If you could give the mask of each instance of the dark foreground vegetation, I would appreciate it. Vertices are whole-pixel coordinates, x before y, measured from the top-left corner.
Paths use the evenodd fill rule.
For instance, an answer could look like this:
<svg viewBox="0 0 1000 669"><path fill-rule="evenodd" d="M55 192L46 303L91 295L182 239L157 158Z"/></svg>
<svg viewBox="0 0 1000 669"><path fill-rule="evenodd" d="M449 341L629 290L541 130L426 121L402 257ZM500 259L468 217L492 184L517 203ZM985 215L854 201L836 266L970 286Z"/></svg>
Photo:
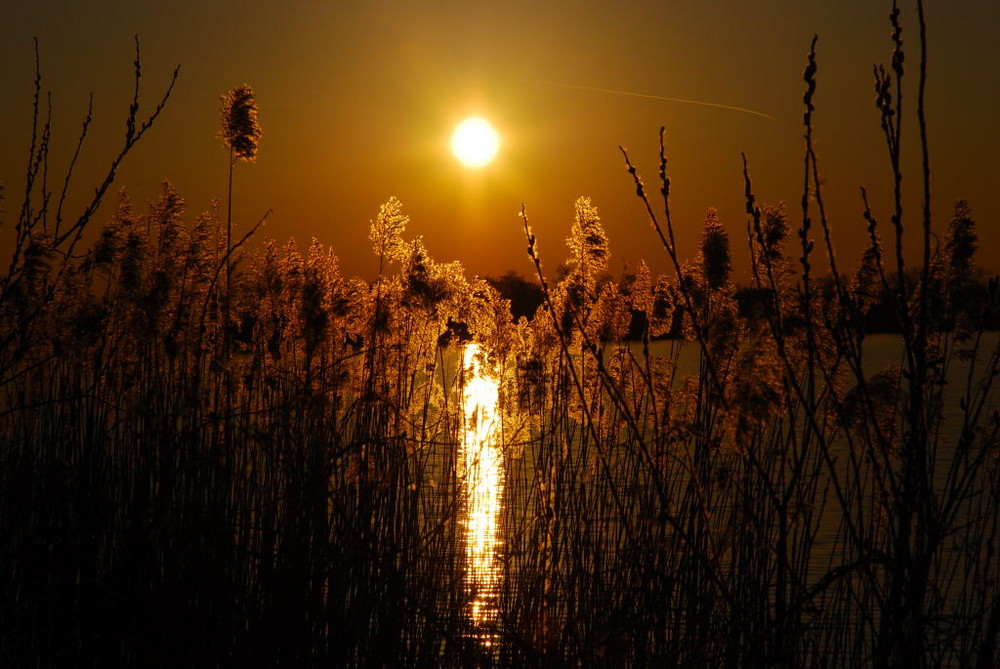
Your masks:
<svg viewBox="0 0 1000 669"><path fill-rule="evenodd" d="M343 277L329 247L271 243L248 255L218 211L191 218L171 186L142 214L123 195L89 253L76 248L94 210L68 225L44 185L48 127L35 136L24 205L12 214L15 253L0 286L0 659L3 666L440 665L995 667L1000 659L1000 419L992 386L1000 368L997 339L983 333L984 314L997 308L996 281L978 301L961 298L975 277L972 213L961 203L934 245L928 200L905 230L923 238L922 257L907 262L898 240L905 226L898 192L886 226L863 204L871 242L856 271L843 273L833 252L811 138L815 61L811 52L806 71L805 195L793 226L783 208L757 205L748 168L745 187L754 291L754 318L741 318L729 274L729 237L711 212L707 217L698 258L685 264L674 252L665 154L655 199L626 164L675 272L655 278L642 266L630 282L597 281L607 265L608 242L593 205L576 202L564 278L542 288L543 303L532 320L515 320L494 286L430 258L419 239L407 240L401 205L390 199L372 224L371 241L382 270L374 283ZM486 365L499 380L506 474L495 620L485 630L470 621L462 561L462 487L455 455L462 423L455 349L471 337L489 353ZM899 165L902 49L895 11L891 68L877 71L878 109L892 165ZM872 370L865 321L878 301L888 304L899 330L897 364ZM679 308L685 351L696 351L695 374L678 372L681 346L651 341L669 332ZM147 128L134 105L122 157ZM639 343L624 341L636 313L643 315ZM537 262L541 253L525 217L528 251ZM923 99L914 104L923 130Z"/></svg>

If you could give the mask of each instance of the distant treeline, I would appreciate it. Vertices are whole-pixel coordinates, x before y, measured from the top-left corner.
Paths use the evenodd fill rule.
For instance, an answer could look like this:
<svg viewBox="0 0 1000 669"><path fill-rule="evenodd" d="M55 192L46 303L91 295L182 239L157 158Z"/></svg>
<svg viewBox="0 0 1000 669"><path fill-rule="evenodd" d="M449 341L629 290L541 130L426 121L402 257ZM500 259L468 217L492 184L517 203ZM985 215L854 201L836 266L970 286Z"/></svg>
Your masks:
<svg viewBox="0 0 1000 669"><path fill-rule="evenodd" d="M537 283L511 270L501 276L485 278L510 304L512 317L515 321L523 317L530 320L544 300L542 287ZM980 270L973 279L952 291L951 301L962 305L967 313L978 314L978 323L982 329L989 331L1000 330L1000 312L991 304L990 293L993 280ZM866 334L901 333L901 326L894 303L896 292L894 288L885 287L862 320ZM752 321L766 318L766 309L774 305L775 295L773 290L765 288L737 287L734 297L739 307L740 316ZM645 314L635 309L626 339L639 341L646 326ZM676 307L671 330L661 338L682 339L682 325L683 307ZM919 274L915 271L907 274L906 283L910 293L919 285ZM933 316L949 331L956 325L945 315L940 313ZM832 278L824 282L827 288L824 292L832 298L833 294ZM621 283L629 285L635 276L627 275ZM841 281L846 284L849 280L842 276ZM606 276L604 281L610 281L612 277Z"/></svg>

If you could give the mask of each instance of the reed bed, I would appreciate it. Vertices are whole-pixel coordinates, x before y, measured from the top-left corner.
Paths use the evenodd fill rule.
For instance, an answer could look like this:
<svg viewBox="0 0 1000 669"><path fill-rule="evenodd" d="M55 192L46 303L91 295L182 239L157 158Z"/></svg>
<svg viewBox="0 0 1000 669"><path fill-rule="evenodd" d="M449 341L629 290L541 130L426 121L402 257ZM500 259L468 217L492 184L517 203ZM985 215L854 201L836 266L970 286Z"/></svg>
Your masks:
<svg viewBox="0 0 1000 669"><path fill-rule="evenodd" d="M916 225L925 238L920 262L905 263L899 168L893 212L886 230L863 203L871 244L852 275L838 269L812 142L815 47L806 69L804 188L797 226L782 207L757 204L749 167L744 171L754 304L741 310L730 274L730 237L713 212L707 214L698 257L687 263L676 255L664 132L660 137L659 199L650 195L626 154L626 168L674 271L654 277L644 265L618 281L608 277L609 240L589 199L575 203L564 278L550 285L541 269L542 251L523 212L526 240L546 300L533 319L512 322L509 303L490 284L431 257L419 238L408 240L402 204L390 199L371 223L371 243L381 271L373 283L341 275L333 250L315 241L305 250L271 241L248 253L216 211L189 219L182 198L168 183L146 213L136 213L124 192L94 247L82 257L73 251L98 204L62 231L43 178L49 127L37 132L12 262L0 288L0 656L5 666L213 666L243 664L309 666L996 666L1000 616L1000 420L994 382L1000 371L1000 347L984 323L999 305L996 281L974 301L974 223L964 203L933 246L929 201ZM497 440L505 461L494 615L474 621L464 555L466 494L458 450L467 421L459 401L469 377L459 351L471 341L487 352L481 363L499 383ZM893 67L877 71L878 110L893 165L899 165L903 48L895 9ZM897 364L873 368L865 318L878 303L890 309L900 329ZM169 89L150 119L139 123L134 104L121 160L169 98ZM923 145L923 61L918 108Z"/></svg>

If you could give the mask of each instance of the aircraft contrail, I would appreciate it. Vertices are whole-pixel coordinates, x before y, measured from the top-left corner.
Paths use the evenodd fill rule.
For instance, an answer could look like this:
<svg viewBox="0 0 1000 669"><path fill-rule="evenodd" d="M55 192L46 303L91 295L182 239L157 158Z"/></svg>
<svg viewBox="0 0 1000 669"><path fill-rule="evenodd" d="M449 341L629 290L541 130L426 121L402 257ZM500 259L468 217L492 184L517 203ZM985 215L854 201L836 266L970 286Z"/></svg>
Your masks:
<svg viewBox="0 0 1000 669"><path fill-rule="evenodd" d="M607 88L588 86L565 84L546 81L532 80L530 83L583 91L587 91L628 96L663 101L691 104L746 113L777 122L776 117L755 110L742 107L711 102L625 91Z"/></svg>

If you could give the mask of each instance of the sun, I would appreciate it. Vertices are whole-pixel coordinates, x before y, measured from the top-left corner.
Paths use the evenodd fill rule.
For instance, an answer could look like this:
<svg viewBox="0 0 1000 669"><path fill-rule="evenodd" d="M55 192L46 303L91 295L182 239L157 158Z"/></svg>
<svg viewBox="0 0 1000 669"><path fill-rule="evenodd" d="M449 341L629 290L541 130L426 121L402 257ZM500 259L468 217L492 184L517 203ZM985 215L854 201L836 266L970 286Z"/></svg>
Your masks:
<svg viewBox="0 0 1000 669"><path fill-rule="evenodd" d="M472 168L483 167L493 160L498 151L500 142L499 135L489 122L479 117L470 117L461 122L456 128L451 138L451 149L456 158L466 166Z"/></svg>

